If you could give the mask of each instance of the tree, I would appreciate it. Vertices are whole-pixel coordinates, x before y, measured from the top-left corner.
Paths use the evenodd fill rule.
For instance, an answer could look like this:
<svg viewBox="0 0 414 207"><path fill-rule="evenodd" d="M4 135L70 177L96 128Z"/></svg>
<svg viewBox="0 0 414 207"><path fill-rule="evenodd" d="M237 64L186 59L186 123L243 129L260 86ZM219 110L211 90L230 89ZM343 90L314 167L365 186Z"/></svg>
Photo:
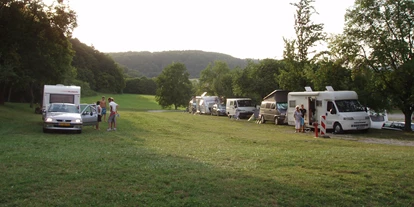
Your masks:
<svg viewBox="0 0 414 207"><path fill-rule="evenodd" d="M1 44L0 45L0 68L6 68L8 72L0 75L0 83L3 89L8 87L17 86L29 90L31 106L33 106L34 96L34 89L39 88L46 83L52 84L57 83L61 83L66 79L75 76L74 70L71 66L73 54L70 43L67 37L70 37L72 31L76 26L76 14L60 1L52 6L47 6L40 1L30 1L6 0L0 2L0 28L2 28L0 35ZM1 98L0 103L4 103Z"/></svg>
<svg viewBox="0 0 414 207"><path fill-rule="evenodd" d="M213 65L209 64L205 69L201 71L199 82L199 93L207 92L207 94L219 96L223 96L227 97L232 95L232 86L231 71L226 62L220 61L215 61Z"/></svg>
<svg viewBox="0 0 414 207"><path fill-rule="evenodd" d="M411 0L359 0L355 2L354 7L348 10L346 14L346 24L345 33L347 40L358 46L356 52L361 61L371 70L376 74L383 97L389 97L392 103L400 109L401 109L405 116L405 131L411 131L411 117L414 110L414 40L413 36L414 32L414 2Z"/></svg>
<svg viewBox="0 0 414 207"><path fill-rule="evenodd" d="M307 74L313 74L315 71L309 58L309 54L315 53L315 51L308 51L319 42L325 40L326 36L323 31L324 25L322 24L315 24L311 19L312 15L318 14L312 4L315 0L301 0L297 3L292 3L292 5L296 7L295 22L294 27L297 39L293 40L284 39L285 43L284 60L286 64L286 69L280 73L278 80L280 86L287 90L303 90L304 87L312 84ZM316 56L315 56L310 59L313 60Z"/></svg>
<svg viewBox="0 0 414 207"><path fill-rule="evenodd" d="M157 85L156 98L157 102L164 108L169 108L172 104L176 110L180 106L186 107L192 94L193 94L192 89L192 84L189 79L189 73L188 73L185 65L181 63L174 63L173 63L164 68L161 74L157 77L156 81Z"/></svg>

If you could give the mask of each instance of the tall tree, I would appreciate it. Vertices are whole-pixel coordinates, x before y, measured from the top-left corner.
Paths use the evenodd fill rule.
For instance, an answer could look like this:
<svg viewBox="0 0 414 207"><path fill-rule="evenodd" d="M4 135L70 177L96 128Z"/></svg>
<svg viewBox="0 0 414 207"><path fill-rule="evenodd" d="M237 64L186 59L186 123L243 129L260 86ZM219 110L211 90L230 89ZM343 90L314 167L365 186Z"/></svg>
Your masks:
<svg viewBox="0 0 414 207"><path fill-rule="evenodd" d="M181 63L172 63L163 69L162 73L157 77L156 81L157 85L156 98L157 102L164 108L169 108L172 104L176 110L180 106L186 107L192 94L193 94L192 89L192 84L189 79L189 73L188 73L185 65Z"/></svg>
<svg viewBox="0 0 414 207"><path fill-rule="evenodd" d="M1 44L0 45L0 68L7 68L8 73L0 73L0 84L2 89L16 85L26 88L30 92L31 100L31 106L33 105L34 95L33 89L38 88L46 83L52 84L57 83L62 83L65 79L75 75L74 70L71 66L73 54L70 43L67 37L70 37L72 31L76 26L76 14L60 1L51 6L47 6L40 1L16 0L5 0L0 2L0 28L2 28L0 35Z"/></svg>
<svg viewBox="0 0 414 207"><path fill-rule="evenodd" d="M318 14L313 6L314 0L301 0L297 3L291 3L295 8L296 6L295 23L294 27L297 39L293 40L284 39L285 43L284 60L286 63L286 70L281 72L279 79L279 85L288 90L303 90L304 86L312 85L307 75L307 74L315 72L310 60L313 60L315 56L309 59L309 55L316 52L314 51L309 51L319 42L325 40L326 35L323 31L324 25L314 23L311 19L312 15Z"/></svg>
<svg viewBox="0 0 414 207"><path fill-rule="evenodd" d="M405 118L405 131L411 131L411 117L414 110L414 37L414 2L411 0L357 0L352 8L346 12L346 24L345 33L347 40L358 46L357 53L365 65L377 75L383 93L383 97L389 97L393 104L403 111Z"/></svg>
<svg viewBox="0 0 414 207"><path fill-rule="evenodd" d="M231 71L226 62L222 61L215 61L213 65L209 64L205 69L201 71L199 82L200 87L198 92L201 94L203 92L207 92L207 94L227 97L232 95L232 86Z"/></svg>

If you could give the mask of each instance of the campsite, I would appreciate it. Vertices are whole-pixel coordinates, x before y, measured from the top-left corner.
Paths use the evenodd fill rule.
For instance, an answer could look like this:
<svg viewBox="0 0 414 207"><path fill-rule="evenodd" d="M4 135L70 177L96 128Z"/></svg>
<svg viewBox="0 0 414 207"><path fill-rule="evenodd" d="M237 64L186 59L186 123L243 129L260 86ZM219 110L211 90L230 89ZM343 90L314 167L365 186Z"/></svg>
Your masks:
<svg viewBox="0 0 414 207"><path fill-rule="evenodd" d="M329 139L315 138L311 133L295 134L292 127L287 125L259 124L245 120L236 121L223 117L189 114L181 110L163 110L155 101L154 96L125 94L113 95L120 106L119 130L115 132L98 131L86 126L82 134L62 133L42 133L41 115L35 114L28 104L8 103L0 107L1 118L0 171L2 178L0 190L0 202L2 206L56 206L61 205L106 206L322 206L411 206L414 199L414 166L406 163L414 163L413 133L372 129L367 133L351 133L333 136ZM101 97L82 97L81 103L92 103Z"/></svg>

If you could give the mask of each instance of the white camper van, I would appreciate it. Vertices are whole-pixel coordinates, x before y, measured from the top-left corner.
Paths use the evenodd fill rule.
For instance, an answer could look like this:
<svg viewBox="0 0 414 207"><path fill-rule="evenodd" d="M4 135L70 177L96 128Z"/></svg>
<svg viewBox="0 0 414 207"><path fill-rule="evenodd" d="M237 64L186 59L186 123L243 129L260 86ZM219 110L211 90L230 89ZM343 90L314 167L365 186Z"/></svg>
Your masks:
<svg viewBox="0 0 414 207"><path fill-rule="evenodd" d="M239 112L239 117L241 118L245 118L249 117L253 114L256 109L256 108L253 104L251 99L249 98L228 98L226 102L226 111L227 115L231 118L232 117L236 114L236 110L240 111Z"/></svg>
<svg viewBox="0 0 414 207"><path fill-rule="evenodd" d="M305 118L305 125L312 128L315 122L319 123L321 115L326 115L326 130L332 130L333 128L334 133L341 133L345 130L362 130L367 131L370 127L370 119L365 108L359 102L357 93L354 91L334 91L332 87L327 86L327 91L312 91L311 87L306 87L306 91L302 92L288 92L288 125L295 125L295 121L293 117L295 106L303 104L307 112Z"/></svg>
<svg viewBox="0 0 414 207"><path fill-rule="evenodd" d="M60 84L56 84L58 85L44 85L43 98L42 110L45 111L51 103L69 103L74 104L79 107L80 103L81 90L80 86L67 86Z"/></svg>

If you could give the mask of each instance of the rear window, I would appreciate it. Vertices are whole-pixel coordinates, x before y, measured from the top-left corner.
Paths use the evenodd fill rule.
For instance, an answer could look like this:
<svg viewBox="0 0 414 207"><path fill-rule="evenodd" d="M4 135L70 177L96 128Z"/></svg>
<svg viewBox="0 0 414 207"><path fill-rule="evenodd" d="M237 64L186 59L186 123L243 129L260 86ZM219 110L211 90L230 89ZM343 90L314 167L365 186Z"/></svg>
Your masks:
<svg viewBox="0 0 414 207"><path fill-rule="evenodd" d="M385 116L379 115L370 115L371 120L374 122L381 122L385 121Z"/></svg>

